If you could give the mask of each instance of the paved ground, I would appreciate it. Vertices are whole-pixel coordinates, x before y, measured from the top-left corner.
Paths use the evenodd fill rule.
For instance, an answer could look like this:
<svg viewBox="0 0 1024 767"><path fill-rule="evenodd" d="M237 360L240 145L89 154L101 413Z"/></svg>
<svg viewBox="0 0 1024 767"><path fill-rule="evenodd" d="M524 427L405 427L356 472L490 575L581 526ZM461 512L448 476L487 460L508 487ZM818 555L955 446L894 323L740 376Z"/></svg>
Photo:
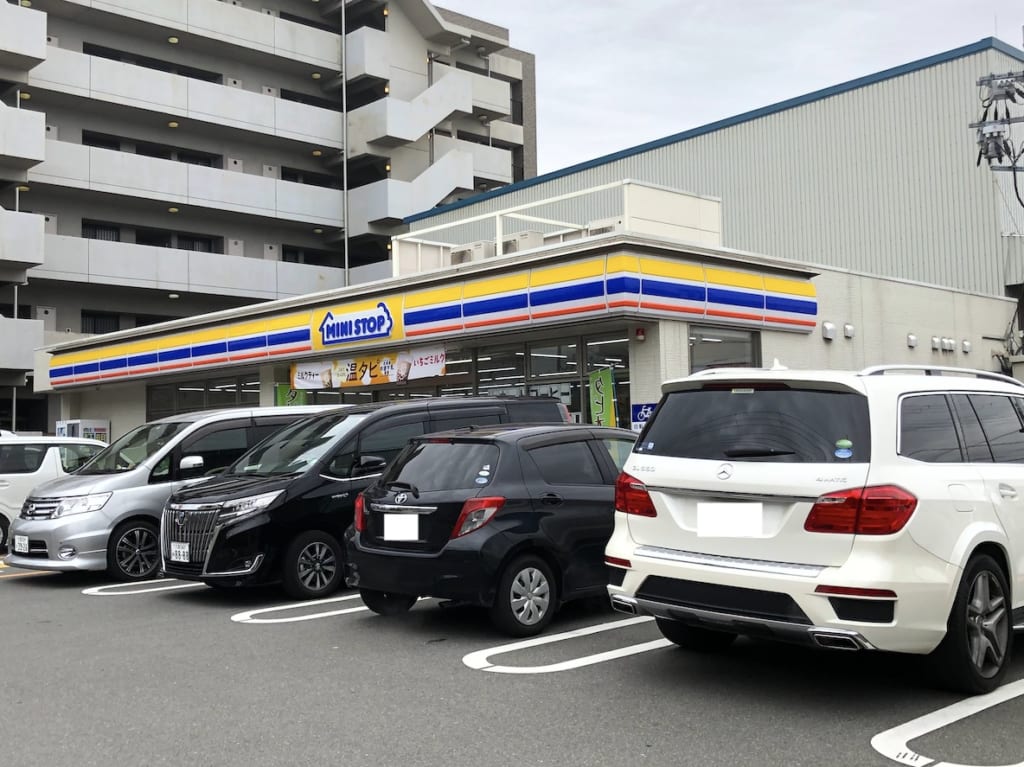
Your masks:
<svg viewBox="0 0 1024 767"><path fill-rule="evenodd" d="M247 765L345 764L376 767L539 765L852 765L1002 765L1024 761L1024 650L1003 690L969 718L959 697L924 686L912 658L827 653L742 640L727 654L707 658L664 647L654 626L588 604L569 608L539 641L513 650L477 610L440 608L428 599L397 620L374 616L349 592L321 604L288 602L276 589L230 594L178 581L112 587L104 577L36 574L9 568L0 570L0 649L3 659L0 735L4 764L88 767L92 765Z"/></svg>

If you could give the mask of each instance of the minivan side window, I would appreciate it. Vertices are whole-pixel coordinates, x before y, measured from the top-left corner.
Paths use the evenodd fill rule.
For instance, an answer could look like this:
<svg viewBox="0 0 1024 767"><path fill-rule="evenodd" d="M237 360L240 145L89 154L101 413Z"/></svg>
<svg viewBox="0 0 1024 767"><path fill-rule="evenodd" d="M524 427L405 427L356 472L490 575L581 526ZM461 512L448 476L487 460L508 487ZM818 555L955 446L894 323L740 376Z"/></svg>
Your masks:
<svg viewBox="0 0 1024 767"><path fill-rule="evenodd" d="M203 473L228 466L243 454L248 449L247 434L247 427L243 425L232 428L215 428L211 431L204 431L191 440L183 443L180 453L181 457L192 456L199 456L203 458Z"/></svg>
<svg viewBox="0 0 1024 767"><path fill-rule="evenodd" d="M616 469L621 471L632 450L635 443L633 440L609 438L604 438L599 441L608 451Z"/></svg>
<svg viewBox="0 0 1024 767"><path fill-rule="evenodd" d="M543 446L532 449L529 452L545 482L552 485L599 485L605 483L598 463L588 444L584 440Z"/></svg>
<svg viewBox="0 0 1024 767"><path fill-rule="evenodd" d="M907 396L901 401L899 454L919 461L940 463L945 462L961 462L963 458L959 440L946 396L942 394Z"/></svg>
<svg viewBox="0 0 1024 767"><path fill-rule="evenodd" d="M390 463L404 447L411 437L425 434L425 425L423 421L412 421L379 428L372 428L360 437L359 456L367 455L380 456Z"/></svg>
<svg viewBox="0 0 1024 767"><path fill-rule="evenodd" d="M978 416L992 452L995 461L1005 463L1024 463L1024 433L1020 417L1009 396L992 394L972 394L969 399Z"/></svg>

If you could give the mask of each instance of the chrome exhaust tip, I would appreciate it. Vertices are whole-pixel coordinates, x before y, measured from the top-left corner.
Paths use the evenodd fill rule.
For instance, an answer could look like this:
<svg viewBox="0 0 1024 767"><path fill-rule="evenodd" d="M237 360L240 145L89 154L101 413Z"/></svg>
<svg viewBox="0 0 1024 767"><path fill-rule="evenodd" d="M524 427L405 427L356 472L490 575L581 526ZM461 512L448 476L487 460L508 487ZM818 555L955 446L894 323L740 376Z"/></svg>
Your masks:
<svg viewBox="0 0 1024 767"><path fill-rule="evenodd" d="M825 631L812 631L811 636L815 644L821 648L833 650L856 651L865 649L865 645L858 641L857 635Z"/></svg>
<svg viewBox="0 0 1024 767"><path fill-rule="evenodd" d="M618 595L611 596L611 605L614 610L634 616L639 614L639 610L636 601L631 598Z"/></svg>

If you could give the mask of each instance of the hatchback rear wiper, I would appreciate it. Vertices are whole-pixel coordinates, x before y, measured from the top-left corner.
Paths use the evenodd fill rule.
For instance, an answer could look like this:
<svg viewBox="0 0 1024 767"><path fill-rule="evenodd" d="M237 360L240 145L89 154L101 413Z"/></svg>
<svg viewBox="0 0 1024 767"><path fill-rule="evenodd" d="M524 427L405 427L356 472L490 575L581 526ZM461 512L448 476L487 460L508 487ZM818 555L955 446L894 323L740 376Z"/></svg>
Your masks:
<svg viewBox="0 0 1024 767"><path fill-rule="evenodd" d="M385 484L385 489L389 490L398 489L406 490L412 493L414 498L419 498L419 491L413 484L400 481L392 481Z"/></svg>
<svg viewBox="0 0 1024 767"><path fill-rule="evenodd" d="M771 448L737 448L723 451L725 456L731 458L742 458L767 457L789 455L793 455L796 451Z"/></svg>

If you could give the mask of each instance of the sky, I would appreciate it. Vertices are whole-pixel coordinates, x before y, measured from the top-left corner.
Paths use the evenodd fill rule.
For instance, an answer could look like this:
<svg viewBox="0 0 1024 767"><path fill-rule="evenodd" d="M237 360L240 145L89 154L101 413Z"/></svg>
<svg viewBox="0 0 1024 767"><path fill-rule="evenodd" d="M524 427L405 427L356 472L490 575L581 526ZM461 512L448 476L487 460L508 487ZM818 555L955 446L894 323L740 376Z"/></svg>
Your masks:
<svg viewBox="0 0 1024 767"><path fill-rule="evenodd" d="M544 173L968 44L992 35L1021 48L1024 4L1017 0L619 0L436 0L435 4L509 29L511 46L534 53L537 61L538 173Z"/></svg>

